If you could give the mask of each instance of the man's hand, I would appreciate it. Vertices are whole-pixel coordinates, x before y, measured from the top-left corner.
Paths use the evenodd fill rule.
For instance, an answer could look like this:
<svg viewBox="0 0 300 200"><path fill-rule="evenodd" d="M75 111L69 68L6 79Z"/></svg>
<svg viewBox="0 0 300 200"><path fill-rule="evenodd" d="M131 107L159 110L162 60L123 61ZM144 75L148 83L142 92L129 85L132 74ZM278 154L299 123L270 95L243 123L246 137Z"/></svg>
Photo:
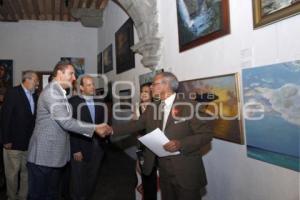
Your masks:
<svg viewBox="0 0 300 200"><path fill-rule="evenodd" d="M79 161L79 162L83 160L83 156L81 152L76 152L78 153L74 153L73 156L73 157L75 161Z"/></svg>
<svg viewBox="0 0 300 200"><path fill-rule="evenodd" d="M172 140L170 141L163 146L163 147L166 151L173 152L180 150L181 146L181 143L177 140Z"/></svg>
<svg viewBox="0 0 300 200"><path fill-rule="evenodd" d="M104 123L101 124L97 125L96 126L95 132L98 133L96 134L103 138L112 133L112 128L108 125Z"/></svg>
<svg viewBox="0 0 300 200"><path fill-rule="evenodd" d="M6 143L8 144L4 144L3 147L8 150L11 150L12 146L12 143Z"/></svg>

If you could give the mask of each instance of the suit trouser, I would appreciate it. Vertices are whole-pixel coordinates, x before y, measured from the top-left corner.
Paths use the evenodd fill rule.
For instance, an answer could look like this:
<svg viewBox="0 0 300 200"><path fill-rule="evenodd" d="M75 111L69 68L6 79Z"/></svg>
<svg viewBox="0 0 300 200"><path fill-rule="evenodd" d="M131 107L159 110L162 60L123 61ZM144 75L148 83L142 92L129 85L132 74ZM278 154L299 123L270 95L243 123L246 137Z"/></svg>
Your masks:
<svg viewBox="0 0 300 200"><path fill-rule="evenodd" d="M179 182L176 176L177 175L174 169L174 164L170 161L164 160L163 165L159 164L160 184L162 200L201 200L201 188L193 189L183 188Z"/></svg>
<svg viewBox="0 0 300 200"><path fill-rule="evenodd" d="M27 153L27 151L11 150L3 149L4 166L5 170L6 181L7 189L7 195L9 200L16 200L14 199L24 200L27 198L28 188L28 173L26 165ZM20 176L20 180L18 180L19 178Z"/></svg>
<svg viewBox="0 0 300 200"><path fill-rule="evenodd" d="M160 177L160 184L162 199L163 200L201 200L201 193L200 189L190 189L182 188L176 181L175 177L170 178L166 179Z"/></svg>
<svg viewBox="0 0 300 200"><path fill-rule="evenodd" d="M29 178L28 176L29 183L28 200L58 200L59 198L59 188L62 168L58 168L48 167L37 165L33 163L28 162L27 165Z"/></svg>
<svg viewBox="0 0 300 200"><path fill-rule="evenodd" d="M0 192L3 188L4 189L6 181L5 180L4 164L3 155L3 148L0 148ZM1 143L0 144L2 147Z"/></svg>
<svg viewBox="0 0 300 200"><path fill-rule="evenodd" d="M151 173L150 175L144 175L143 173L141 174L142 180L143 190L143 194L144 200L156 200L157 198L157 172L156 168L154 168Z"/></svg>
<svg viewBox="0 0 300 200"><path fill-rule="evenodd" d="M75 161L72 157L71 162L71 186L72 184L71 196L72 200L86 200L90 199L93 194L98 178L101 161L103 157L103 150L97 149L98 150L94 150L93 154L90 160L88 161Z"/></svg>
<svg viewBox="0 0 300 200"><path fill-rule="evenodd" d="M60 186L60 196L65 200L69 200L71 199L70 194L70 189L71 173L71 165L69 161L62 169L61 173L62 173L61 181Z"/></svg>

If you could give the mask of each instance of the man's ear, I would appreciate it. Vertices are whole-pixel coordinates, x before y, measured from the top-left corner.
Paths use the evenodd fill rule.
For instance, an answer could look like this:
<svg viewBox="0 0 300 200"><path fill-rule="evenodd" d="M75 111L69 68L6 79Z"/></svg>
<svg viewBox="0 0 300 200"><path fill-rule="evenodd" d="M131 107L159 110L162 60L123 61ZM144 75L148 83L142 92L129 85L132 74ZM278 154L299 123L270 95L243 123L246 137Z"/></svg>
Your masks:
<svg viewBox="0 0 300 200"><path fill-rule="evenodd" d="M83 88L84 89L82 85L79 86L81 92L82 90L83 92Z"/></svg>

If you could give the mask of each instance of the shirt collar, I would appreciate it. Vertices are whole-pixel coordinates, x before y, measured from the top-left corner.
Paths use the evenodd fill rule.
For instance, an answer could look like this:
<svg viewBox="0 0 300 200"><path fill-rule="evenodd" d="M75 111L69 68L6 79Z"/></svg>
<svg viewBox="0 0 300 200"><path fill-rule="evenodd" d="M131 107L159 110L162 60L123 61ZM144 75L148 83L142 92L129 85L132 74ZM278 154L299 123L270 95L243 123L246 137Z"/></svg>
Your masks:
<svg viewBox="0 0 300 200"><path fill-rule="evenodd" d="M173 94L164 100L166 107L168 107L172 106L173 103L175 99L176 95L176 93Z"/></svg>
<svg viewBox="0 0 300 200"><path fill-rule="evenodd" d="M32 91L28 90L22 83L21 85L25 93L30 94L32 94Z"/></svg>
<svg viewBox="0 0 300 200"><path fill-rule="evenodd" d="M93 96L89 96L83 95L82 96L85 100L86 101L92 102L93 100Z"/></svg>
<svg viewBox="0 0 300 200"><path fill-rule="evenodd" d="M63 93L66 98L67 91L66 93L66 91L56 80L55 82L58 86L58 87Z"/></svg>

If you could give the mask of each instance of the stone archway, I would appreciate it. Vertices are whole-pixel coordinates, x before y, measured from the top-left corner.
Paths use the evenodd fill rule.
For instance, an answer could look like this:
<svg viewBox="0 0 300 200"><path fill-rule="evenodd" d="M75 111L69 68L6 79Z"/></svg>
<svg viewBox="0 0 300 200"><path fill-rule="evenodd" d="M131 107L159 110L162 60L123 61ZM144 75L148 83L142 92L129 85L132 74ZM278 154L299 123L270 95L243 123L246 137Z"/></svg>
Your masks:
<svg viewBox="0 0 300 200"><path fill-rule="evenodd" d="M124 9L124 10L132 19L136 28L139 40L135 45L131 47L133 51L142 55L143 57L141 61L144 66L151 69L151 70L155 70L161 63L161 47L162 39L159 35L159 26L158 9L157 0L112 0L117 4Z"/></svg>

